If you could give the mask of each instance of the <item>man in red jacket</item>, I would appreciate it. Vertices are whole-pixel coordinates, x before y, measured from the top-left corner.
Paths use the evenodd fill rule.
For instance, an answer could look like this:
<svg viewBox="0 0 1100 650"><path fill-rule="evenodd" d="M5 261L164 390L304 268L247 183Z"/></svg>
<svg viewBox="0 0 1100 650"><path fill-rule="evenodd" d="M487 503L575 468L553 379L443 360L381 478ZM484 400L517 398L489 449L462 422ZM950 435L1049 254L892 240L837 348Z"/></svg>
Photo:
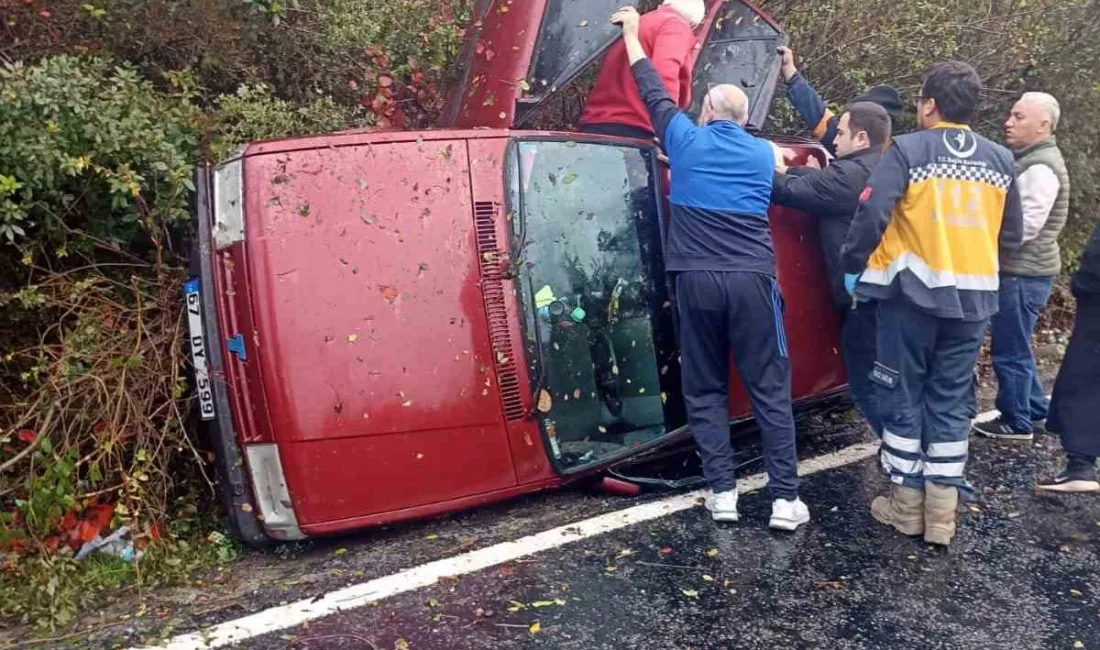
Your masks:
<svg viewBox="0 0 1100 650"><path fill-rule="evenodd" d="M691 101L691 72L692 54L697 42L693 29L705 19L706 10L703 0L665 0L661 7L642 16L639 28L639 38L645 52L658 72L665 88L681 109L686 109ZM637 91L623 40L618 40L608 51L597 79L580 120L581 130L585 132L651 140L656 136L646 108Z"/></svg>

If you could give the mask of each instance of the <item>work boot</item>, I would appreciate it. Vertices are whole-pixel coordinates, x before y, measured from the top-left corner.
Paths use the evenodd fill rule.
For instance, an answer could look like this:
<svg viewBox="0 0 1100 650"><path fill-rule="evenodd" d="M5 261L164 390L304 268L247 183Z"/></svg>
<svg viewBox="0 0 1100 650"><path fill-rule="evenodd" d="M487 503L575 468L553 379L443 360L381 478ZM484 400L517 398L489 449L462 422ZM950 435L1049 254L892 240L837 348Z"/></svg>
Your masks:
<svg viewBox="0 0 1100 650"><path fill-rule="evenodd" d="M901 485L891 485L891 497L879 496L872 501L871 508L872 516L879 522L893 527L899 532L905 535L916 536L925 532L924 514L923 509L925 496L922 491Z"/></svg>
<svg viewBox="0 0 1100 650"><path fill-rule="evenodd" d="M959 496L957 487L948 485L926 482L925 487L924 518L924 539L926 543L946 546L950 545L956 531L956 514Z"/></svg>

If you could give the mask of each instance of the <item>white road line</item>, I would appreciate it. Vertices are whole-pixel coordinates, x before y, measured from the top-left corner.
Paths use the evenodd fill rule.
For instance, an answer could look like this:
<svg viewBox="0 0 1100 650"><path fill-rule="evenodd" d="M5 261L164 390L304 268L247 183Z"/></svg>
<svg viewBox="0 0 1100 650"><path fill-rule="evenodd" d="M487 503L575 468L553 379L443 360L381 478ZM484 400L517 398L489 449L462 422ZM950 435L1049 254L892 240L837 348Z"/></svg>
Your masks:
<svg viewBox="0 0 1100 650"><path fill-rule="evenodd" d="M432 585L442 577L465 575L531 555L696 507L705 491L700 490L627 508L453 557L432 562L397 573L340 589L318 597L275 607L194 633L173 637L166 644L133 650L203 650L241 642L247 639L292 627L342 611L364 606L376 601ZM879 444L875 442L852 445L833 453L805 460L799 464L799 475L808 475L858 462L877 454ZM741 493L757 491L767 484L766 474L757 474L738 482Z"/></svg>

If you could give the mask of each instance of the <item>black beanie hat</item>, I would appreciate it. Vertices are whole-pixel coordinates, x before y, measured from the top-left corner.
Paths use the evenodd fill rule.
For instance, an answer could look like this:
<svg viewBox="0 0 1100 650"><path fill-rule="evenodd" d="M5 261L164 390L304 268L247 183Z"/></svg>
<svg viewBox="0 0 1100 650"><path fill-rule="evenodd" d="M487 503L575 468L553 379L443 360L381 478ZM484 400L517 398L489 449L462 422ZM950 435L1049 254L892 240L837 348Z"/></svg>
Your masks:
<svg viewBox="0 0 1100 650"><path fill-rule="evenodd" d="M852 102L872 102L881 106L885 109L892 119L897 119L901 114L903 110L903 102L900 94L895 88L885 85L875 85L870 88L864 93L853 98Z"/></svg>

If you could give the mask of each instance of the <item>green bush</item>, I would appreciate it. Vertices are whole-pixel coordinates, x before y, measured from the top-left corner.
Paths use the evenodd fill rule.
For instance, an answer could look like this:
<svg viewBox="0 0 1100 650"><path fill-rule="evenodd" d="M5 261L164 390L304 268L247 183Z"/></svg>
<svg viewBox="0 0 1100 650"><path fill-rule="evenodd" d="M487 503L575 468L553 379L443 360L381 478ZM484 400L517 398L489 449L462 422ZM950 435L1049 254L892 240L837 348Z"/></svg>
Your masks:
<svg viewBox="0 0 1100 650"><path fill-rule="evenodd" d="M161 225L188 219L186 207L197 152L196 109L184 75L172 76L176 86L161 92L128 65L114 66L101 59L62 55L33 66L15 64L0 71L0 236L27 248L39 244L52 246L48 252L64 258L71 244L86 247L96 241L115 246L133 246L140 231L159 244ZM75 230L87 231L88 238L72 238Z"/></svg>
<svg viewBox="0 0 1100 650"><path fill-rule="evenodd" d="M313 98L308 104L297 104L274 97L271 87L264 85L253 86L243 85L233 94L219 96L212 114L212 137L211 152L215 160L223 159L237 147L252 141L271 139L295 134L324 133L366 124L366 113L358 106L351 107L340 105L327 96Z"/></svg>

